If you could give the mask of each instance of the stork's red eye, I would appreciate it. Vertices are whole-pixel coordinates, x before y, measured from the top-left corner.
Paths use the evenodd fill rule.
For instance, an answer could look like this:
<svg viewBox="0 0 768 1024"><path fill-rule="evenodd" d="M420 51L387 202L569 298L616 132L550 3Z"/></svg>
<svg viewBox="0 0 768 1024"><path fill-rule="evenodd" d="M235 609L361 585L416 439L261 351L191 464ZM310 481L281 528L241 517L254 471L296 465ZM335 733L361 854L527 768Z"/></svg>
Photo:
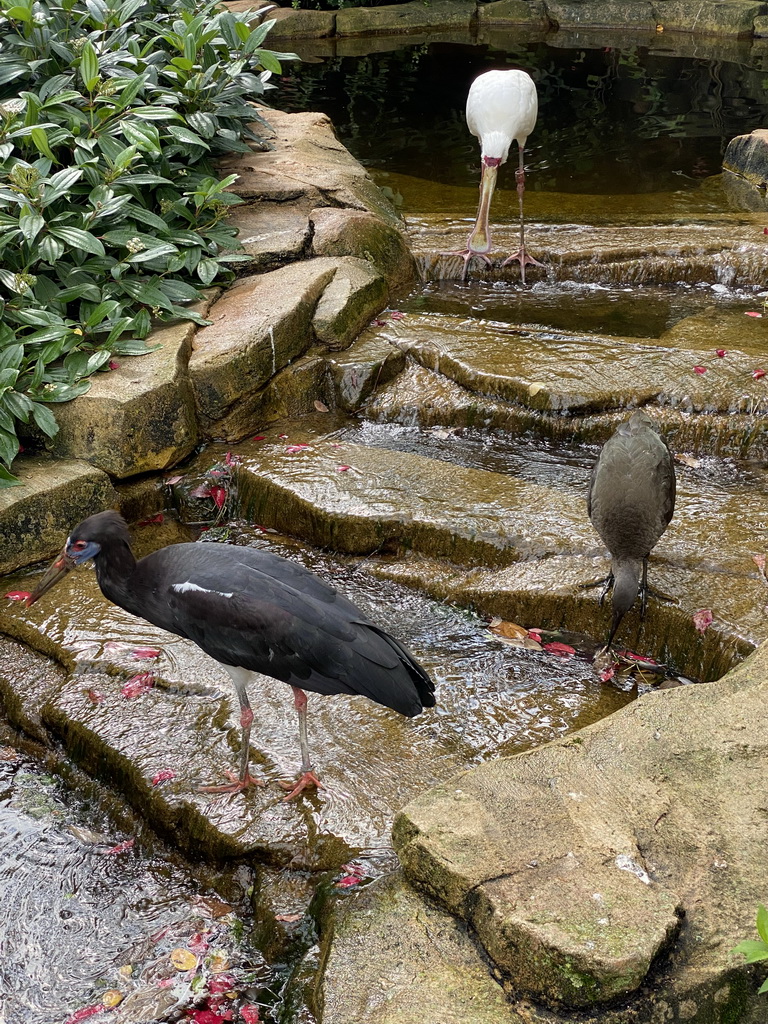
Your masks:
<svg viewBox="0 0 768 1024"><path fill-rule="evenodd" d="M70 543L70 549L77 551L81 551L85 549L87 545L87 542L83 540L78 540Z"/></svg>

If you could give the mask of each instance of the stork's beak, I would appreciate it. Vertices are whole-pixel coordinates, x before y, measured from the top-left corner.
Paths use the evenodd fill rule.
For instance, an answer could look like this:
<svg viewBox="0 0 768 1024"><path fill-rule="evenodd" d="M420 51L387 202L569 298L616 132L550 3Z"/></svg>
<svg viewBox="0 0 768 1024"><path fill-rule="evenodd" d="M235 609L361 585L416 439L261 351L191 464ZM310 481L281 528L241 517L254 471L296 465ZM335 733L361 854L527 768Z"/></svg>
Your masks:
<svg viewBox="0 0 768 1024"><path fill-rule="evenodd" d="M489 222L490 204L496 185L498 170L498 164L488 164L484 162L482 166L480 192L480 198L475 225L468 239L468 247L471 252L484 255L490 251L491 245Z"/></svg>
<svg viewBox="0 0 768 1024"><path fill-rule="evenodd" d="M35 589L26 600L26 607L30 606L49 590L64 576L77 566L76 560L67 554L65 548L51 565Z"/></svg>

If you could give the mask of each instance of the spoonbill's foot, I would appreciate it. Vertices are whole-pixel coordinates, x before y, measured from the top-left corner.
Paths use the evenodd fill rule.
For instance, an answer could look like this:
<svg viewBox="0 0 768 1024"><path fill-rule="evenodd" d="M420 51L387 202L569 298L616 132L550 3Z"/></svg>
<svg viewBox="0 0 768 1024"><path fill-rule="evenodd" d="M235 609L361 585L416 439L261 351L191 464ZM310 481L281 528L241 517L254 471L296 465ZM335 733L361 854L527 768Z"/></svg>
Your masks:
<svg viewBox="0 0 768 1024"><path fill-rule="evenodd" d="M527 250L523 249L519 249L512 256L508 256L502 264L503 267L510 263L519 263L524 276L525 266L544 266L546 265L528 254Z"/></svg>
<svg viewBox="0 0 768 1024"><path fill-rule="evenodd" d="M599 605L602 606L606 596L613 583L613 575L609 574L608 576L602 579L578 584L578 589L588 590L598 587L604 587L599 597Z"/></svg>
<svg viewBox="0 0 768 1024"><path fill-rule="evenodd" d="M443 253L441 255L451 256L453 255L462 256L464 264L461 280L466 281L470 261L473 257L482 260L489 268L493 268L493 261L486 255L466 248L461 250L455 250Z"/></svg>
<svg viewBox="0 0 768 1024"><path fill-rule="evenodd" d="M295 784L288 782L279 782L278 784L284 789L289 791L283 799L285 803L297 797L303 790L311 788L323 789L325 788L312 770L303 773Z"/></svg>
<svg viewBox="0 0 768 1024"><path fill-rule="evenodd" d="M228 771L224 774L232 781L223 784L202 786L198 787L198 792L213 793L230 793L234 794L246 790L249 786L266 787L266 782L260 779L255 778L247 772L242 778L233 772Z"/></svg>

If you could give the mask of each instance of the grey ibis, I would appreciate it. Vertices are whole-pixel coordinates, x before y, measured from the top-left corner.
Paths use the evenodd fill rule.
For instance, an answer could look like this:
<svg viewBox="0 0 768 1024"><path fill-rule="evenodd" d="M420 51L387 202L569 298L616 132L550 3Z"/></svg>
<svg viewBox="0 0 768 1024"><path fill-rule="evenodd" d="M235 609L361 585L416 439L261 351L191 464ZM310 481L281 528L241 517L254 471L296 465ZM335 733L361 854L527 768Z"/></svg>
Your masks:
<svg viewBox="0 0 768 1024"><path fill-rule="evenodd" d="M489 222L490 204L496 184L498 169L506 161L512 140L516 140L519 148L519 163L516 172L516 182L519 204L520 244L517 252L504 261L503 266L515 261L520 262L522 283L525 284L525 265L543 266L528 254L525 248L523 202L525 187L524 152L525 144L535 125L538 111L537 91L534 82L526 72L519 70L491 70L480 75L473 82L469 91L466 109L467 124L471 133L479 139L481 147L481 176L479 205L475 224L468 237L466 249L457 253L464 256L464 277L471 257L476 256L490 265L488 254L492 246Z"/></svg>
<svg viewBox="0 0 768 1024"><path fill-rule="evenodd" d="M240 704L242 736L239 776L229 773L230 783L202 788L209 792L237 792L251 785L264 785L249 774L249 743L253 714L246 689L251 672L260 673L291 685L298 714L303 773L285 799L293 798L306 788L321 785L311 764L307 734L307 691L323 695L360 694L411 718L435 703L433 682L406 647L373 622L350 601L305 567L267 551L218 543L183 543L166 546L137 561L133 555L128 527L117 511L105 511L87 518L72 530L64 547L26 602L31 605L72 569L93 558L99 588L109 601L169 632L191 640L230 673Z"/></svg>
<svg viewBox="0 0 768 1024"><path fill-rule="evenodd" d="M623 617L641 593L641 614L644 615L647 601L647 558L671 522L675 506L676 481L673 457L665 441L658 432L654 420L643 411L637 411L606 441L593 468L588 497L588 514L595 529L607 547L612 559L611 572L606 581L603 597L612 584L612 622L606 647L610 647Z"/></svg>

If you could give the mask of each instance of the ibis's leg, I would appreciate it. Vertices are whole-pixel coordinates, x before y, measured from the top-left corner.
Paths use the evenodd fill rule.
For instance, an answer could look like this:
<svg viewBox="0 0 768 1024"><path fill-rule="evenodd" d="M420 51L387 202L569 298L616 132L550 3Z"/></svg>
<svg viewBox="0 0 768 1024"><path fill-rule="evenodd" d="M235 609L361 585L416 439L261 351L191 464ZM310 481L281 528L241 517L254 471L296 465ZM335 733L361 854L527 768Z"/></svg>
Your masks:
<svg viewBox="0 0 768 1024"><path fill-rule="evenodd" d="M231 781L225 784L200 787L200 791L212 793L236 793L252 785L259 786L265 786L264 782L251 776L248 770L251 726L254 717L248 697L246 687L248 675L247 670L231 667L226 667L233 680L238 697L241 711L240 722L242 731L241 740L240 771L238 776L231 772L225 773Z"/></svg>
<svg viewBox="0 0 768 1024"><path fill-rule="evenodd" d="M300 742L302 757L301 776L295 785L288 783L279 784L290 791L284 799L288 801L299 795L306 788L324 788L314 772L312 767L309 749L307 726L307 708L308 700L304 691L292 685L294 696L294 704L298 713Z"/></svg>
<svg viewBox="0 0 768 1024"><path fill-rule="evenodd" d="M511 262L519 261L521 269L521 282L525 286L525 266L528 264L542 267L544 265L526 253L524 238L524 224L523 197L525 189L524 147L519 145L519 166L515 174L519 204L520 238L520 246L518 252L508 257L502 264L502 268Z"/></svg>
<svg viewBox="0 0 768 1024"><path fill-rule="evenodd" d="M641 588L641 610L640 615L642 620L645 616L647 605L647 598L648 594L647 583L647 570L648 560L647 556L643 558L643 566Z"/></svg>

